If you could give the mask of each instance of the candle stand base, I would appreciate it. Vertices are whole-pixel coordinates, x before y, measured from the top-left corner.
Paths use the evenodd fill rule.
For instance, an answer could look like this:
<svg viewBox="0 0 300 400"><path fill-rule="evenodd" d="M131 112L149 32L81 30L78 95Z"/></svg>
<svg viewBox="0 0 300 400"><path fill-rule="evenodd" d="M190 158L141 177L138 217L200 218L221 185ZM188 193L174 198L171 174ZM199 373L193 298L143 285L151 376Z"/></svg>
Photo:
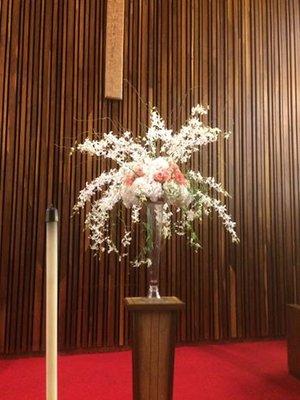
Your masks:
<svg viewBox="0 0 300 400"><path fill-rule="evenodd" d="M126 308L130 311L132 319L132 331L133 335L132 342L133 366L133 386L134 400L171 400L173 389L174 355L176 336L176 330L178 311L184 307L184 303L175 297L148 298L144 297L125 298Z"/></svg>

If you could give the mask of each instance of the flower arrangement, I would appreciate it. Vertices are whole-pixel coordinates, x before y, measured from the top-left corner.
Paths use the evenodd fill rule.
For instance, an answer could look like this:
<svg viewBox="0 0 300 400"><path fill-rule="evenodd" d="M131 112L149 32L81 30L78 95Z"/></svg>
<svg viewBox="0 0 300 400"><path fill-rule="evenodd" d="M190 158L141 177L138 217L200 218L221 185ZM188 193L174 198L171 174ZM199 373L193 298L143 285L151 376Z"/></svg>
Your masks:
<svg viewBox="0 0 300 400"><path fill-rule="evenodd" d="M151 203L157 203L161 204L162 213L156 216L159 221L162 238L170 238L173 233L179 235L187 234L190 244L196 251L201 246L194 228L194 220L201 220L203 216L215 211L221 219L233 242L239 242L235 229L235 224L227 211L226 205L219 200L220 195L225 197L229 195L219 182L218 184L213 177L203 177L200 172L191 170L183 172L182 166L188 162L194 152L198 152L200 147L216 141L222 133L220 129L207 126L202 120L202 116L208 114L208 108L198 105L192 108L190 117L178 132L174 132L166 127L165 123L155 108L150 111L150 125L144 137L134 138L130 132L125 132L117 136L111 132L103 134L103 138L99 140L92 140L88 138L82 143L71 149L95 156L110 159L115 162L116 167L104 172L90 183L80 192L77 203L74 207L75 212L84 207L85 203L91 201L91 209L86 218L86 225L90 232L91 245L92 249L117 253L120 260L128 255L127 249L132 239L131 227L141 221L143 208ZM109 224L111 212L119 201L131 211L131 221L125 229L119 249L111 238ZM147 255L147 245L133 262L133 266L151 265L151 260ZM147 228L147 223L144 223L147 244L151 238ZM100 193L100 198L92 200L92 196ZM224 137L228 138L230 133L223 133Z"/></svg>

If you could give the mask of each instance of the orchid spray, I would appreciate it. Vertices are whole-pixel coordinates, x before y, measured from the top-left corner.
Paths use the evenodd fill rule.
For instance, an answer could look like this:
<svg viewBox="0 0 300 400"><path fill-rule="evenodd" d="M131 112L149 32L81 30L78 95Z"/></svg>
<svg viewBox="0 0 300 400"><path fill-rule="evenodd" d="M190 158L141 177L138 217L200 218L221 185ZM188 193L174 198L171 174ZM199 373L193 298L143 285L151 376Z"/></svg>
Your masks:
<svg viewBox="0 0 300 400"><path fill-rule="evenodd" d="M148 251L153 247L152 233L146 221L141 221L143 215L142 210L152 204L161 204L161 213L155 215L163 238L170 238L172 234L182 235L186 234L191 245L196 251L201 247L195 228L195 220L202 220L203 216L216 212L234 242L239 242L235 229L235 224L228 212L226 205L220 201L229 194L213 177L205 177L198 171L189 170L183 174L182 166L187 163L195 152L199 151L200 147L216 141L222 135L226 140L230 134L204 124L202 117L208 113L208 108L198 105L192 108L190 117L177 133L167 128L164 121L155 108L150 111L150 125L144 137L134 138L129 131L116 135L111 132L103 134L101 139L92 140L88 138L82 143L77 145L72 149L94 156L114 160L116 167L104 172L81 190L74 210L78 211L85 206L86 202L91 202L91 209L87 215L85 223L90 232L91 248L103 252L115 252L120 260L128 255L128 249L132 240L132 226L140 223L144 228L146 237L144 245L136 259L132 261L132 265L137 267L143 265L151 266L152 261ZM120 202L130 210L130 219L118 246L113 240L110 233L110 218L112 210Z"/></svg>

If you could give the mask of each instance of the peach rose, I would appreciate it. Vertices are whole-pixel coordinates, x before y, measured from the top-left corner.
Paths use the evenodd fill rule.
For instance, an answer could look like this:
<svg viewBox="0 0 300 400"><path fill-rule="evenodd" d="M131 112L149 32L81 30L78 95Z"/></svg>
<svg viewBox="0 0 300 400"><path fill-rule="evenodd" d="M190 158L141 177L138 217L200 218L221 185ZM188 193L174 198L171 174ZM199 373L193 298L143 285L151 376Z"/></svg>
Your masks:
<svg viewBox="0 0 300 400"><path fill-rule="evenodd" d="M182 185L186 185L187 182L186 179L181 171L179 167L176 163L172 163L170 166L171 179L177 180L176 181L176 182Z"/></svg>
<svg viewBox="0 0 300 400"><path fill-rule="evenodd" d="M136 176L141 177L145 175L144 171L143 171L142 167L136 167L134 170L135 175L138 175Z"/></svg>
<svg viewBox="0 0 300 400"><path fill-rule="evenodd" d="M159 171L154 174L154 180L158 182L163 183L170 180L171 178L171 174L169 170L170 169L167 169Z"/></svg>
<svg viewBox="0 0 300 400"><path fill-rule="evenodd" d="M174 179L180 184L182 185L186 185L186 179L183 174L178 167L174 169L173 172Z"/></svg>
<svg viewBox="0 0 300 400"><path fill-rule="evenodd" d="M135 174L133 173L128 173L124 176L123 180L123 184L127 186L131 186L133 183L135 179Z"/></svg>

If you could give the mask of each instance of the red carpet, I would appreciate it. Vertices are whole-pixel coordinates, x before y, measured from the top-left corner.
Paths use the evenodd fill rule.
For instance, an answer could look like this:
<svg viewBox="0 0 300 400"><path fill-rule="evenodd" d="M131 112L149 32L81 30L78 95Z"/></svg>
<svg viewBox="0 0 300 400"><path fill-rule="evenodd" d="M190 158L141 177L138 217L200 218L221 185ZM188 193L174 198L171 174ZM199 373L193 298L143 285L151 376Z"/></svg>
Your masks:
<svg viewBox="0 0 300 400"><path fill-rule="evenodd" d="M176 351L174 400L293 400L300 399L300 381L288 375L286 364L286 347L284 342L273 341L252 343L217 345L202 345L198 347L179 347ZM126 352L62 356L59 360L59 400L81 400L85 399L118 400L131 400L131 352ZM13 360L0 360L0 400L37 400L45 398L44 377L45 371L43 358L32 358Z"/></svg>

